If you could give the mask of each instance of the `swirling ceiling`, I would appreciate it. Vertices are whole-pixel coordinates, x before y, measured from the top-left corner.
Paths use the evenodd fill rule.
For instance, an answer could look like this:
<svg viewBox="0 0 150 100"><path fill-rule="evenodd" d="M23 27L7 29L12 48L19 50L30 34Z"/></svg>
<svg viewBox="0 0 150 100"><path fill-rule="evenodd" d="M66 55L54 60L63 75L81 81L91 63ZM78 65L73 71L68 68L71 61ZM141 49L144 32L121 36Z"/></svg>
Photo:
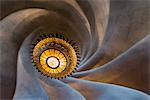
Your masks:
<svg viewBox="0 0 150 100"><path fill-rule="evenodd" d="M150 40L149 31L149 15L148 11L149 9L148 0L76 0L6 0L1 0L0 20L0 56L0 79L1 99L35 99L74 100L86 99L93 100L125 100L124 97L128 100L137 98L140 100L148 100L149 98L148 92L149 80L148 78L149 74L148 68L149 64L149 38ZM67 74L64 74L70 76L59 80L50 78L41 73L41 70L37 70L32 64L31 59L31 46L34 40L35 42L39 36L43 34L52 34L56 35L55 33L63 35L67 40L62 38L61 42L66 41L67 46L72 43L68 41L72 41L80 47L80 63L74 74L70 75L73 70ZM56 62L57 62L57 59L51 59ZM56 67L57 63L55 65L47 64ZM50 59L48 63L52 60ZM69 59L69 57L65 59Z"/></svg>

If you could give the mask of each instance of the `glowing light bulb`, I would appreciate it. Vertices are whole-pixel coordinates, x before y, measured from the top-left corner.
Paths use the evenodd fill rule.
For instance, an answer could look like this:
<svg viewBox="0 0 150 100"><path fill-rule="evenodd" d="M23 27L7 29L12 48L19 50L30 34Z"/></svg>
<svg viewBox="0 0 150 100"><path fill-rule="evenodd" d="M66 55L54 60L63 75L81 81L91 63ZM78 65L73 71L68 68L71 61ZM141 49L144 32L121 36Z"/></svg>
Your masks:
<svg viewBox="0 0 150 100"><path fill-rule="evenodd" d="M52 68L57 68L59 65L59 60L55 57L49 57L47 60L48 67L49 66Z"/></svg>

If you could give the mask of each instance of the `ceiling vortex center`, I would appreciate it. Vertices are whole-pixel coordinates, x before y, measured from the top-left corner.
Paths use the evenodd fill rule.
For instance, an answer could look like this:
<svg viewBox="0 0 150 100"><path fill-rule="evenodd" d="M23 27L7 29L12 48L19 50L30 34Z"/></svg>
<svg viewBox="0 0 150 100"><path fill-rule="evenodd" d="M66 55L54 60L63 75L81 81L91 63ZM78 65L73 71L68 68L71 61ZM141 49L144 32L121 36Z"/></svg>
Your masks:
<svg viewBox="0 0 150 100"><path fill-rule="evenodd" d="M69 39L63 37L62 39L61 36L63 35L59 34L56 35L52 34L47 35L43 34L44 35L40 35L40 40L39 37L36 41L36 43L32 43L31 54L31 59L33 64L39 72L45 76L57 79L64 78L68 77L66 76L71 76L76 70L76 69L78 66L80 61L79 48L73 41L69 41Z"/></svg>

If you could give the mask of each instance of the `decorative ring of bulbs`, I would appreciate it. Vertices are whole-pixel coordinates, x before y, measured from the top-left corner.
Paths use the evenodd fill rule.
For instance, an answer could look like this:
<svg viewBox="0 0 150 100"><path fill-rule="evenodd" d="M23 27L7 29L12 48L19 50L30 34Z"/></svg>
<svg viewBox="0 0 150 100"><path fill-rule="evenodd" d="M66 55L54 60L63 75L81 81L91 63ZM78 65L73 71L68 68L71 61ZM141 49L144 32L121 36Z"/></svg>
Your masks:
<svg viewBox="0 0 150 100"><path fill-rule="evenodd" d="M78 46L74 45L76 44L72 42L74 41L70 41L66 38L60 34L47 34L49 35L42 34L44 35L40 35L40 39L36 39L38 40L36 42L32 44L31 53L31 57L33 65L37 68L39 72L40 72L45 76L57 79L63 78L68 76L72 75L72 73L76 71L76 68L79 64L80 59L79 50Z"/></svg>

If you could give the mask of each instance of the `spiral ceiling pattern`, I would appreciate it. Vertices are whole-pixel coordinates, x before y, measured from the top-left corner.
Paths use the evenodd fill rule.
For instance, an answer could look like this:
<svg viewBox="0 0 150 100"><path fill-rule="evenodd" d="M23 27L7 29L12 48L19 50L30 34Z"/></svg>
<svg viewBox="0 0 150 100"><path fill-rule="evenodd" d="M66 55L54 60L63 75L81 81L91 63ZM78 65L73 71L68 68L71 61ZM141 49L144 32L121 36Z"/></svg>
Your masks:
<svg viewBox="0 0 150 100"><path fill-rule="evenodd" d="M149 29L149 0L19 0L0 0L1 6L0 15L0 94L1 92L0 99L8 99L21 100L25 99L38 100L36 99L45 100L101 100L150 100L149 91L149 54L150 56L149 47L150 40Z"/></svg>

